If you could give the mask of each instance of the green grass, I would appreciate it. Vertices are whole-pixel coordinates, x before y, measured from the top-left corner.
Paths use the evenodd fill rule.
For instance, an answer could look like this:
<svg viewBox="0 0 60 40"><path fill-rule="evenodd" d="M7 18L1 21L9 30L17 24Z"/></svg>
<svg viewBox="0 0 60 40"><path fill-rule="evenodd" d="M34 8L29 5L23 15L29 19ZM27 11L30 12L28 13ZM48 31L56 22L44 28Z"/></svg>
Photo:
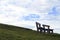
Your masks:
<svg viewBox="0 0 60 40"><path fill-rule="evenodd" d="M52 34L46 34L37 32L30 29L23 28L15 26L3 24L0 24L0 40L60 40L60 34L54 34L56 33Z"/></svg>

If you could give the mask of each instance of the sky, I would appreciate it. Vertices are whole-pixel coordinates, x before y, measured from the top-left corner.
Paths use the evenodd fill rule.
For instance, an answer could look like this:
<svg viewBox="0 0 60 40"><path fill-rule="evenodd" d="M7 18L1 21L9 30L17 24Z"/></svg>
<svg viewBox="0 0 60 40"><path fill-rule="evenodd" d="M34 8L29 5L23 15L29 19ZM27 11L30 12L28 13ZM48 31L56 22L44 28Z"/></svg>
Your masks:
<svg viewBox="0 0 60 40"><path fill-rule="evenodd" d="M22 27L27 28L34 30L36 30L35 22L37 21L38 22L42 24L45 24L50 25L50 28L54 29L54 33L60 33L60 0L0 0L0 23L8 24Z"/></svg>

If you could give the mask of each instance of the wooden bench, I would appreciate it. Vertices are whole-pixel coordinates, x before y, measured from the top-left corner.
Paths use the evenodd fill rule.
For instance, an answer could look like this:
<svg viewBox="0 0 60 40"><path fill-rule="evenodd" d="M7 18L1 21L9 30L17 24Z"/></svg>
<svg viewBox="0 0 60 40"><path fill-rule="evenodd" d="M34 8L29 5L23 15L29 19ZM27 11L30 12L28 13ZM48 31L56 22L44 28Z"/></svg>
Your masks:
<svg viewBox="0 0 60 40"><path fill-rule="evenodd" d="M48 33L53 33L53 29L52 28L51 30L49 25L43 25L45 24L42 25L44 29L44 34L46 30L47 32ZM44 28L47 27L49 29Z"/></svg>
<svg viewBox="0 0 60 40"><path fill-rule="evenodd" d="M52 28L51 30L49 25L44 25L43 23L42 27L43 26L42 28L40 23L36 22L37 31L40 32L44 32L45 34L47 30L47 33L53 33L53 29ZM46 26L47 28L48 29L45 28Z"/></svg>

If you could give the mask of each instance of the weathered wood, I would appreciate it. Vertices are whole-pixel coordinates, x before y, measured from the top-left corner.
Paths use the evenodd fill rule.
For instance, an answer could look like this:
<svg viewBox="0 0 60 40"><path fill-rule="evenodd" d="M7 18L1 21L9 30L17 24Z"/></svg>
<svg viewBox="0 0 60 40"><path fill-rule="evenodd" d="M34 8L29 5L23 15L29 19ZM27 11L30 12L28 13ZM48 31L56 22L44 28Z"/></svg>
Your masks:
<svg viewBox="0 0 60 40"><path fill-rule="evenodd" d="M53 33L53 29L52 28L51 30L49 25L44 25L43 23L42 27L43 26L42 28L40 23L36 22L37 31L39 32L43 32L43 30L45 34L47 30L47 33ZM48 27L48 29L44 28L47 27Z"/></svg>

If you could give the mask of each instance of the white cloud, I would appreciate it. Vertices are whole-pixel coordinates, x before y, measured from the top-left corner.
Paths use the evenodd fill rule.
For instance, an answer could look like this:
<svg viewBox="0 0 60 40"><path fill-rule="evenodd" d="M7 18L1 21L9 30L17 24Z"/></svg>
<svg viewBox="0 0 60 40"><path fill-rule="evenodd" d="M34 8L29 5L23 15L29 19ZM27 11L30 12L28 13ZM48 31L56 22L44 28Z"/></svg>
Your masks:
<svg viewBox="0 0 60 40"><path fill-rule="evenodd" d="M14 4L15 5L24 7L30 10L35 10L39 12L43 12L42 11L46 12L50 9L48 8L51 8L51 4L47 2L49 1L47 0L9 0L9 4Z"/></svg>
<svg viewBox="0 0 60 40"><path fill-rule="evenodd" d="M53 8L51 7L56 6L57 8L56 11L57 9L58 13L60 13L59 10L60 10L60 6L57 7L57 6L58 2L55 1L54 3L54 0L52 2L52 0L49 2L46 0L3 0L2 2L1 0L0 7L0 23L4 23L9 24L20 26L30 28L35 30L36 29L35 24L36 21L37 21L42 24L47 24L51 26L51 28L54 28L56 30L54 31L55 33L57 29L55 28L60 28L59 25L60 27L60 20L59 22L60 18L60 15L56 16L50 15L48 15L48 12ZM24 16L27 16L31 14L35 14L40 16L40 18L39 19L32 21L33 20L29 21L31 20L25 21L21 18ZM56 2L57 4L55 5ZM50 19L50 20L49 21L49 19ZM53 19L53 20L52 21L52 19ZM59 31L58 30L58 32L59 32Z"/></svg>
<svg viewBox="0 0 60 40"><path fill-rule="evenodd" d="M29 10L26 10L25 8L12 5L8 4L10 5L4 6L6 5L1 5L0 9L1 11L0 10L1 15L0 13L0 20L1 18L0 23L4 23L14 25L20 26L24 27L25 26L26 28L27 24L30 25L34 23L30 22L32 23L28 24L29 22L30 21L26 22L28 21L24 22L26 21L22 21L21 17L25 15L25 16L29 14L30 14ZM33 13L35 12L30 12ZM31 27L30 26L30 28L31 28ZM33 27L32 26L32 28L33 28Z"/></svg>

